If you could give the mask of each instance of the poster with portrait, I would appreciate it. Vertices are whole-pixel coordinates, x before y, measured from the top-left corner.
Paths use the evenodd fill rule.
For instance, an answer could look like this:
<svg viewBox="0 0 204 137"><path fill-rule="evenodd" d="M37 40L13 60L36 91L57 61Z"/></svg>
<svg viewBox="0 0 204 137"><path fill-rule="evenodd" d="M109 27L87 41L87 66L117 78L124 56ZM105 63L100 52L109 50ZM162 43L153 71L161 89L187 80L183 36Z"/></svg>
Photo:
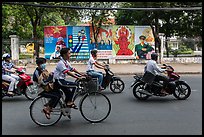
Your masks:
<svg viewBox="0 0 204 137"><path fill-rule="evenodd" d="M48 59L54 59L59 57L59 52L61 49L62 48L67 47L67 46L66 42L67 44L66 31L67 31L66 28L68 27L64 26L45 26L44 29L44 38L45 54L45 58Z"/></svg>
<svg viewBox="0 0 204 137"><path fill-rule="evenodd" d="M136 59L151 59L151 53L154 52L155 47L154 42L154 38L152 30L150 26L135 26L135 55Z"/></svg>
<svg viewBox="0 0 204 137"><path fill-rule="evenodd" d="M68 46L71 50L72 52L71 59L72 61L77 60L87 60L89 59L90 51L90 30L89 26L67 26L67 34Z"/></svg>
<svg viewBox="0 0 204 137"><path fill-rule="evenodd" d="M130 26L114 25L113 28L112 33L113 41L113 45L112 52L113 56L117 59L134 59L134 35L135 31L134 30L134 26Z"/></svg>
<svg viewBox="0 0 204 137"><path fill-rule="evenodd" d="M111 55L112 57L112 26L102 26L99 30L98 36L97 39L97 45L94 39L93 30L91 26L90 27L90 49L93 50L91 49L96 49L98 50L97 57L99 59L106 59L110 58ZM94 29L96 29L95 27Z"/></svg>

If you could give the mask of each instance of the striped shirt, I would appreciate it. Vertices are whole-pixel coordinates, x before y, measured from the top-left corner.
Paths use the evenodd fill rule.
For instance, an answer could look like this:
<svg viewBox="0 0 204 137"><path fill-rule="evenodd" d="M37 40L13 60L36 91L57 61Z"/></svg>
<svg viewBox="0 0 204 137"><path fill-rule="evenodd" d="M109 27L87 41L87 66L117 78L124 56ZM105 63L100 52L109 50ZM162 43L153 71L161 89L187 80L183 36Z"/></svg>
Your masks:
<svg viewBox="0 0 204 137"><path fill-rule="evenodd" d="M3 61L2 64L2 75L9 75L12 73L7 71L4 69L8 69L11 70L15 65L11 62L9 62Z"/></svg>

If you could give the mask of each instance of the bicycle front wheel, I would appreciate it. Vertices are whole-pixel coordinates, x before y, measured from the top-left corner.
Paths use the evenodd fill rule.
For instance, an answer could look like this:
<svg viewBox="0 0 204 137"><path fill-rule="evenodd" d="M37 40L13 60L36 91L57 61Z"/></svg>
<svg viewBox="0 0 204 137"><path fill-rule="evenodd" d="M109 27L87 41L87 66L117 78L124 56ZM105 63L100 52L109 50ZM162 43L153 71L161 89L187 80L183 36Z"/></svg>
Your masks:
<svg viewBox="0 0 204 137"><path fill-rule="evenodd" d="M50 98L46 98L42 96L39 96L33 100L30 106L30 116L33 121L38 125L43 126L50 126L56 124L60 119L62 117L61 106L59 102L58 103L56 107L52 109L52 112L50 114L50 119L47 119L44 112L43 113L43 109L48 102L49 102Z"/></svg>
<svg viewBox="0 0 204 137"><path fill-rule="evenodd" d="M108 97L101 93L97 92L92 92L84 95L80 101L79 108L80 111L83 118L92 123L96 123L100 122L104 120L109 116L111 109L111 104L109 99L108 98Z"/></svg>

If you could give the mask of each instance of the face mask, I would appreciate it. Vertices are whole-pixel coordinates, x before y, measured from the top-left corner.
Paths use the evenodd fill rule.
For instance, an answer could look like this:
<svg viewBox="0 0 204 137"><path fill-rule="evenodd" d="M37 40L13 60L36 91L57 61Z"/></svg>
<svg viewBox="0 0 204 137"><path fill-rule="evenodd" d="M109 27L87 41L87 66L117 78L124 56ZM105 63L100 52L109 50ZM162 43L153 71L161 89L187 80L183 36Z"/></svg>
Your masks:
<svg viewBox="0 0 204 137"><path fill-rule="evenodd" d="M41 66L40 66L42 69L43 70L46 68L46 64L41 64Z"/></svg>

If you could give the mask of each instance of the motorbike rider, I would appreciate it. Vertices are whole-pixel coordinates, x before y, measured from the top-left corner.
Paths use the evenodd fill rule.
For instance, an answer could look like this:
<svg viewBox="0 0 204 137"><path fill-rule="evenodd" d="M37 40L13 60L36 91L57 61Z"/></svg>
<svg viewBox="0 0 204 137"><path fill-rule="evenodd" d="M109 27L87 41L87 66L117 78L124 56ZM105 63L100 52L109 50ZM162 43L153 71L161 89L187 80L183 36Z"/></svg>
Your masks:
<svg viewBox="0 0 204 137"><path fill-rule="evenodd" d="M19 76L15 75L16 72L12 70L12 68L16 69L20 68L18 67L11 62L11 55L8 53L6 53L2 55L3 60L2 63L2 79L6 81L9 81L10 82L7 94L12 95L14 95L13 91L17 88L18 81L20 78Z"/></svg>
<svg viewBox="0 0 204 137"><path fill-rule="evenodd" d="M106 69L105 66L106 65L103 65L98 62L97 61L97 51L98 50L94 49L92 50L91 51L91 55L88 61L87 66L87 74L91 76L92 77L97 77L98 79L99 85L99 89L101 90L105 89L101 86L103 81L103 76L102 72L98 71L97 72L94 68L94 64L97 68L102 69Z"/></svg>
<svg viewBox="0 0 204 137"><path fill-rule="evenodd" d="M151 60L148 61L145 67L144 71L146 72L146 71L150 72L155 75L155 80L163 81L163 87L161 91L161 93L168 95L166 94L170 94L166 92L165 89L168 84L169 80L168 77L163 74L161 74L167 70L165 69L161 69L158 65L157 63L158 55L157 53L152 53L151 56Z"/></svg>
<svg viewBox="0 0 204 137"><path fill-rule="evenodd" d="M76 109L78 109L76 105L74 103L72 99L75 91L77 90L75 86L79 85L78 84L78 83L66 80L65 79L67 74L74 78L79 79L84 78L82 77L87 75L81 73L71 66L70 62L69 62L71 54L70 49L71 48L62 48L60 52L60 54L61 58L56 67L54 71L54 90L57 90L62 89L62 90L65 94L65 102L66 102L68 107ZM81 76L78 76L72 73L73 71L78 74ZM72 86L73 84L73 87L69 87Z"/></svg>

